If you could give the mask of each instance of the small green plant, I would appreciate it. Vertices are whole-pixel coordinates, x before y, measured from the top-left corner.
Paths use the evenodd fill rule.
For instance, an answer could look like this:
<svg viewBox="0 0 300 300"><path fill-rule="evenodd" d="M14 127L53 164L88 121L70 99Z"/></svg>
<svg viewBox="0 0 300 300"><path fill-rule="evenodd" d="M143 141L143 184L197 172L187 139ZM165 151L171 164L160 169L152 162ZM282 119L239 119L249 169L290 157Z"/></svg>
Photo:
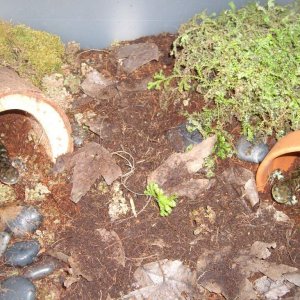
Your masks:
<svg viewBox="0 0 300 300"><path fill-rule="evenodd" d="M165 76L162 71L154 75L153 81L148 84L148 88L158 89L164 87L171 92L177 91L182 100L190 97L189 92L195 92L201 94L199 101L205 100L205 104L200 111L188 115L189 122L194 123L204 138L215 133L218 137L215 153L222 158L231 156L234 150L233 139L228 130L233 122L238 122L240 126L240 134L246 136L249 141L273 135L278 138L290 131L300 129L300 61L300 17L299 0L291 5L283 6L275 5L274 0L268 0L266 7L254 2L238 10L231 1L230 9L223 12L218 16L214 14L209 16L205 12L198 14L180 28L178 38L174 41L172 52L175 58L175 63L172 74Z"/></svg>
<svg viewBox="0 0 300 300"><path fill-rule="evenodd" d="M187 146L185 150L185 152L188 152L192 150L194 146L194 144L191 144Z"/></svg>
<svg viewBox="0 0 300 300"><path fill-rule="evenodd" d="M213 178L215 175L216 159L214 155L212 155L205 158L203 164L203 168L205 172L205 176L208 178Z"/></svg>
<svg viewBox="0 0 300 300"><path fill-rule="evenodd" d="M177 196L176 195L166 196L164 192L158 185L158 184L152 182L148 184L145 191L144 192L145 195L155 198L159 206L161 216L168 216L176 205Z"/></svg>

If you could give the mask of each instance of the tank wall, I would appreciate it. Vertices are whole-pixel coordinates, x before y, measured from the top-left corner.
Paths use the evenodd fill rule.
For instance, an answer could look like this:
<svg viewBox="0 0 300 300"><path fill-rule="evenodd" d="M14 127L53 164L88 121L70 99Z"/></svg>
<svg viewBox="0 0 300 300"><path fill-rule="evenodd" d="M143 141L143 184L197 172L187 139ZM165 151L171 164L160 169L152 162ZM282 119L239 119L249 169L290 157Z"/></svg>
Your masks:
<svg viewBox="0 0 300 300"><path fill-rule="evenodd" d="M28 0L0 0L0 19L11 21L14 23L22 23L40 30L45 30L60 35L64 42L74 40L80 42L82 48L103 48L109 46L113 41L134 39L142 36L156 34L163 32L176 32L180 24L186 21L199 11L206 10L210 13L215 12L217 13L227 8L229 0L135 0ZM235 0L236 7L240 7L251 1L243 0ZM287 0L276 1L281 4L292 2Z"/></svg>

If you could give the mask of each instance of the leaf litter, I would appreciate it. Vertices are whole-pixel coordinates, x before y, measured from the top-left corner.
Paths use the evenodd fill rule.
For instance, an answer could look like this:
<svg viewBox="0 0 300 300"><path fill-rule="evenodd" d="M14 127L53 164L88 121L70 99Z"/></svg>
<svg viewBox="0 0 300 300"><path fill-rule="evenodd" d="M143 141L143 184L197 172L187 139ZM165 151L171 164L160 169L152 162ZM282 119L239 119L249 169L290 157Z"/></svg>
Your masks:
<svg viewBox="0 0 300 300"><path fill-rule="evenodd" d="M172 261L172 260L166 259L146 264L138 268L134 273L134 277L136 281L135 285L137 289L122 297L122 300L130 299L131 300L141 300L146 299L157 300L192 299L193 295L195 295L198 288L196 281L196 272L191 270L189 267L183 265L182 261L176 260Z"/></svg>
<svg viewBox="0 0 300 300"><path fill-rule="evenodd" d="M202 143L194 146L191 150L184 153L174 153L162 164L148 176L147 183L153 182L161 186L166 193L170 195L175 194L179 196L186 196L189 198L194 199L207 189L208 189L212 181L204 178L196 179L192 178L193 175L201 169L205 158L212 154L213 148L216 141L216 137L212 136L203 141Z"/></svg>
<svg viewBox="0 0 300 300"><path fill-rule="evenodd" d="M76 203L86 194L94 183L102 176L107 184L110 185L118 178L122 175L121 168L117 165L109 152L102 146L94 142L91 142L86 145L72 154L63 155L57 162L53 170L60 172L67 170L73 169L72 179L73 187L72 185L71 197L72 201Z"/></svg>
<svg viewBox="0 0 300 300"><path fill-rule="evenodd" d="M271 255L270 249L276 248L276 243L267 243L259 241L255 241L250 248L241 250L237 254L233 253L231 247L225 247L216 253L216 252L204 249L202 254L199 258L197 263L198 283L203 287L214 293L222 294L227 299L239 299L248 300L261 299L262 296L269 300L278 299L292 290L299 282L299 269L283 264L266 261L265 259ZM236 281L229 289L226 285L226 277L231 276L235 272ZM227 270L223 270L223 276L221 276L219 266L224 261L228 261ZM260 276L253 282L250 281L253 276Z"/></svg>
<svg viewBox="0 0 300 300"><path fill-rule="evenodd" d="M265 201L261 201L259 210L255 214L241 206L244 196L245 183L231 189L235 193L227 192L233 184L227 181L222 185L214 185L193 198L194 192L185 195L193 201L179 201L177 211L169 218L161 220L153 206L149 205L144 210L144 198L131 194L137 207L139 218L130 218L112 223L108 215L107 205L111 199L111 193L96 193L95 189L87 195L86 199L76 206L78 213L64 229L64 234L58 232L56 248L74 258L84 276L79 275L76 285L62 292L62 299L106 299L108 291L116 300L123 293L128 293L134 269L147 259L154 256L160 260L167 258L175 260L180 259L191 266L195 264L199 255L197 274L198 283L212 290L218 291L229 299L233 299L237 295L242 299L255 299L257 295L251 274L262 276L260 269L270 276L273 265L261 263L267 260L249 254L251 246L257 240L270 245L276 240L277 248L267 247L271 254L270 261L280 263L281 258L289 268L290 262L288 255L280 255L288 251L294 266L298 266L297 244L293 239L297 239L297 234L288 236L290 245L286 246L286 229L290 222L284 215L280 214L281 225L274 221L276 210L271 210L268 219L260 210ZM156 107L156 97L153 92L134 93L123 90L120 99L116 97L107 101L101 93L94 99L86 98L85 104L80 103L80 112L84 118L88 109L94 109L88 117L93 122L89 128L96 131L100 137L104 147L110 151L117 151L122 144L133 154L137 161L135 173L127 183L130 188L135 187L141 191L145 183L145 178L154 167L170 155L170 150L164 139L164 133L172 126L177 126L179 119L169 117L174 111L170 111L166 114ZM179 185L184 186L185 182L177 181L176 173L193 182L196 190L197 184L195 180L201 176L201 168L195 173L189 173L179 167L170 169L170 173L165 187ZM194 220L197 225L205 224L210 231L197 235L203 239L197 243L191 243L195 238L190 218L190 212L200 207L204 208L201 219ZM122 134L114 131L110 126L103 126L101 115L108 116L107 122L122 129ZM69 194L61 195L51 188L51 195L50 199L68 200ZM297 282L297 271L282 274L283 279ZM222 170L240 163L233 159L228 162L221 162ZM249 275L240 275L247 262L254 264L250 269ZM125 79L134 83L142 73L138 71ZM108 237L112 231L118 235L119 239L112 237L104 241L107 233ZM241 245L245 245L247 253L240 253ZM63 203L69 201L60 201L58 206L68 207ZM221 171L216 170L218 184ZM245 262L236 260L243 254ZM87 273L93 282L84 279ZM168 64L168 59L165 55L163 64ZM261 256L267 255L263 246ZM98 64L97 69L103 75L102 69ZM129 193L124 191L124 197L129 198ZM102 235L97 230L106 228ZM204 255L206 246L209 250L207 256ZM209 206L216 214L208 212ZM68 169L75 171L75 164ZM195 299L208 299L205 297L195 297ZM143 69L149 69L153 66L149 65ZM81 125L86 125L85 119ZM92 135L87 140L94 139ZM45 200L41 205L47 205ZM121 258L116 260L114 255ZM237 171L236 178L240 177Z"/></svg>

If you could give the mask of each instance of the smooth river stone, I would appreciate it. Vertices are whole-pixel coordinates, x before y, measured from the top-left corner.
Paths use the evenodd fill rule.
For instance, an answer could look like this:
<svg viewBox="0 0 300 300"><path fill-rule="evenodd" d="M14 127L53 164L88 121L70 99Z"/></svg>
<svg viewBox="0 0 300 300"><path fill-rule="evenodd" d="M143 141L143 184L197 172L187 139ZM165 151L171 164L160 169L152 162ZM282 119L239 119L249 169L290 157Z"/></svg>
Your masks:
<svg viewBox="0 0 300 300"><path fill-rule="evenodd" d="M39 242L35 240L31 240L29 241L25 241L17 242L7 249L5 253L4 254L4 258L5 262L7 265L23 267L32 263L36 257L39 251L40 247Z"/></svg>
<svg viewBox="0 0 300 300"><path fill-rule="evenodd" d="M238 141L236 146L237 150L237 157L242 160L255 163L260 163L265 157L268 154L269 150L268 145L261 142L259 143L252 142L254 143L249 142L243 135Z"/></svg>
<svg viewBox="0 0 300 300"><path fill-rule="evenodd" d="M7 226L6 230L10 231L16 236L20 237L25 236L29 233L32 233L41 225L43 218L39 211L34 207L32 206L26 206L22 207L18 207L19 209L19 213L17 213L14 217L6 221Z"/></svg>
<svg viewBox="0 0 300 300"><path fill-rule="evenodd" d="M3 300L32 300L36 299L36 289L32 282L28 279L20 276L14 276L0 282L0 299Z"/></svg>
<svg viewBox="0 0 300 300"><path fill-rule="evenodd" d="M0 258L6 250L9 243L11 237L9 233L5 232L0 232Z"/></svg>
<svg viewBox="0 0 300 300"><path fill-rule="evenodd" d="M59 261L57 259L50 257L48 257L38 262L33 265L30 266L25 269L24 270L23 276L32 280L36 280L41 279L53 273L60 265Z"/></svg>

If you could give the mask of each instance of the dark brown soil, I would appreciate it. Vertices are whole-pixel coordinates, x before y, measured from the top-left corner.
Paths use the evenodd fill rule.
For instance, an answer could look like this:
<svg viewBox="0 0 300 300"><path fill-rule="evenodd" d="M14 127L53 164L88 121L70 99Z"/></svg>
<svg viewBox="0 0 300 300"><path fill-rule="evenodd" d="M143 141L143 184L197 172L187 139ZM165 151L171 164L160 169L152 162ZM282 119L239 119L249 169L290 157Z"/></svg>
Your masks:
<svg viewBox="0 0 300 300"><path fill-rule="evenodd" d="M65 253L75 260L82 273L91 277L91 282L82 276L67 289L62 286L63 280L68 276L67 272L59 272L57 276L52 276L37 283L39 290L39 299L46 299L48 285L59 299L107 299L108 295L116 299L132 290L134 281L133 274L137 267L143 264L163 259L180 260L196 271L198 257L207 249L217 253L226 247L230 247L230 252L212 272L217 282L222 282L227 295L234 298L234 292L240 281L239 274L230 268L234 257L241 249L251 246L254 241L277 242L277 247L272 252L271 261L300 268L299 243L299 206L287 208L273 203L269 193L261 195L262 204L274 205L276 209L285 211L295 222L294 226L278 224L271 221L271 216L267 214L258 218L244 200L221 180L222 172L232 166L243 166L255 172L258 165L242 162L235 158L218 162L216 173L216 184L196 200L181 198L169 217L160 217L158 208L154 200L149 201L143 194L146 184L147 176L174 152L172 146L166 138L166 132L184 121L181 104L173 104L175 99L164 98L162 91L129 91L119 90L112 98L97 100L89 97L83 98L82 93L77 95L72 109L68 114L72 122L75 114L90 111L105 117L118 130L111 130L108 136L102 137L89 132L85 141L95 141L105 147L109 152L124 151L130 154L134 159L134 171L122 188L125 199L133 199L138 216L134 217L131 211L125 216L116 221L112 222L108 214L108 206L112 196L110 192L102 194L95 186L77 204L73 204L70 199L71 184L68 175L54 176L51 172L51 165L41 147L32 142L28 142L27 134L30 128L28 117L18 113L0 115L0 134L12 157L27 158L26 163L27 170L19 184L15 186L19 204L24 202L25 188L31 185L31 178L37 174L40 182L48 186L51 192L46 199L35 204L44 212L45 222L40 230L45 233L42 252L53 250ZM139 80L152 77L154 73L163 68L166 73L171 72L173 59L168 55L174 36L166 34L153 37L142 38L134 42L150 41L157 44L162 54L158 62L154 61L145 65L130 75L118 71L117 66L110 51L102 52L101 63L97 51L86 52L80 55L81 62L86 62L109 77L134 85ZM216 223L208 224L210 231L196 237L193 232L197 225L190 212L208 206L216 212ZM115 232L119 238L125 253L125 267L117 262L113 255L114 244L105 244L100 238L98 232L102 229ZM189 111L197 111L204 104L199 95L193 94ZM130 171L122 158L116 158L124 173ZM206 299L222 299L221 295L207 294ZM48 241L46 232L55 232L55 238ZM167 109L161 109L167 99L171 102ZM2 279L7 274L0 272ZM11 272L10 268L5 268L5 272ZM204 299L196 295L194 299Z"/></svg>

